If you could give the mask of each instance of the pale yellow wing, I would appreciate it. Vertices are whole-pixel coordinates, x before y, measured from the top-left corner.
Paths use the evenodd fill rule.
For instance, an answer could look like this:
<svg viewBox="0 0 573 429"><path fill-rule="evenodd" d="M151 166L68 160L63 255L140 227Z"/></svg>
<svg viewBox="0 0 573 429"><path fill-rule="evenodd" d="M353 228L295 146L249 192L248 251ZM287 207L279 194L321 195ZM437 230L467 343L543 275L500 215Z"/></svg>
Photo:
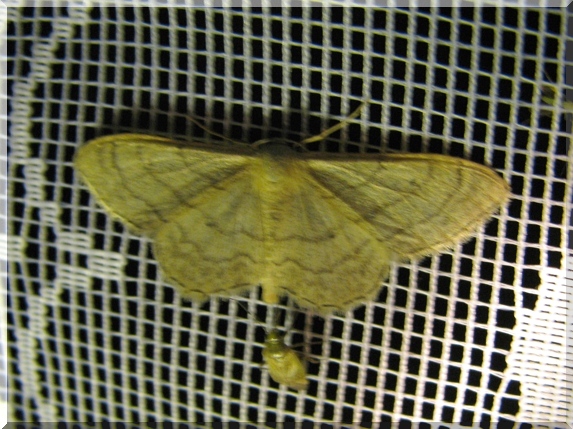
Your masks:
<svg viewBox="0 0 573 429"><path fill-rule="evenodd" d="M431 154L361 155L355 157L332 155L303 154L308 168L314 180L341 203L354 211L361 219L373 227L375 237L397 256L407 258L425 255L448 248L471 234L509 199L509 185L494 171L487 167L460 158Z"/></svg>
<svg viewBox="0 0 573 429"><path fill-rule="evenodd" d="M81 177L101 204L112 214L128 225L132 230L153 236L160 226L169 222L172 213L185 206L192 206L192 199L204 191L241 172L250 164L252 151L247 148L216 148L209 146L175 141L159 137L137 134L119 134L96 139L79 148L75 161L75 166Z"/></svg>
<svg viewBox="0 0 573 429"><path fill-rule="evenodd" d="M260 283L265 269L264 245L265 239L261 217L261 199L254 188L250 170L248 170L233 176L202 192L170 217L170 222L162 227L156 234L154 248L156 257L162 268L167 280L178 285L183 296L199 301L207 299L210 294L230 295L240 293Z"/></svg>
<svg viewBox="0 0 573 429"><path fill-rule="evenodd" d="M278 209L273 211L273 222L267 236L269 256L269 275L262 283L264 300L273 302L272 296L290 294L302 307L311 308L321 313L346 310L374 298L388 273L391 256L385 244L377 239L375 229L344 202L318 183L303 168L284 182L282 193L275 195L274 203Z"/></svg>
<svg viewBox="0 0 573 429"><path fill-rule="evenodd" d="M136 231L144 233L154 238L154 252L166 279L178 286L183 296L200 301L207 299L211 293L234 294L258 284L262 276L263 242L260 201L252 186L253 181L251 175L252 151L243 147L219 148L174 141L158 137L134 134L124 134L100 138L90 142L80 149L75 161L76 168L100 203L110 212Z"/></svg>

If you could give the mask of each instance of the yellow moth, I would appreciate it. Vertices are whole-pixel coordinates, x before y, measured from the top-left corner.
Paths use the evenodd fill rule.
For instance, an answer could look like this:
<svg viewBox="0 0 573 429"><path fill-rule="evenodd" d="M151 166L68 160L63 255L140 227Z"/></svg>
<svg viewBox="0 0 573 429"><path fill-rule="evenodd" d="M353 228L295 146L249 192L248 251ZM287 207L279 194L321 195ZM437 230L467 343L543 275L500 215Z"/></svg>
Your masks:
<svg viewBox="0 0 573 429"><path fill-rule="evenodd" d="M305 366L296 352L286 345L284 341L284 336L276 329L274 329L267 334L265 342L265 347L262 353L265 361L268 367L269 374L273 380L290 388L297 390L305 390L308 386L307 374Z"/></svg>
<svg viewBox="0 0 573 429"><path fill-rule="evenodd" d="M95 139L80 148L75 160L75 166L80 176L106 210L133 230L154 239L154 253L167 280L178 287L183 296L199 302L214 294L229 296L242 293L260 284L264 302L275 305L281 296L289 295L301 306L324 314L345 311L374 298L388 274L391 262L428 255L450 247L468 237L508 200L509 186L493 169L463 159L436 154L354 154L298 152L282 141L267 140L251 145L219 146L179 141L142 134L120 134ZM338 125L317 136L304 140L301 145L321 139L342 125Z"/></svg>

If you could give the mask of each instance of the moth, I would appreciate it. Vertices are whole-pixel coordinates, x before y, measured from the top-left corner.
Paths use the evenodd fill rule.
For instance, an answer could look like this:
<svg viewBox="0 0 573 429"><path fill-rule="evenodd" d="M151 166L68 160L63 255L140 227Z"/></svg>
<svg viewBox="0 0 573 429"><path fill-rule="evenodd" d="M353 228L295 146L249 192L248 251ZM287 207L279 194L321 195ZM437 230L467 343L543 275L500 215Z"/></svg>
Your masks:
<svg viewBox="0 0 573 429"><path fill-rule="evenodd" d="M176 286L184 297L200 303L213 295L229 296L243 293L256 286L262 286L262 300L274 305L287 294L300 306L320 313L343 312L375 298L389 272L391 263L436 253L466 239L509 199L509 185L493 169L464 159L437 154L354 154L301 152L279 140L264 140L251 145L220 146L181 141L143 134L118 134L95 139L80 148L75 159L76 171L102 206L134 232L149 236L154 240L153 251L166 280ZM297 147L319 140L340 127L341 123L316 136L303 140ZM278 350L280 342L270 344Z"/></svg>

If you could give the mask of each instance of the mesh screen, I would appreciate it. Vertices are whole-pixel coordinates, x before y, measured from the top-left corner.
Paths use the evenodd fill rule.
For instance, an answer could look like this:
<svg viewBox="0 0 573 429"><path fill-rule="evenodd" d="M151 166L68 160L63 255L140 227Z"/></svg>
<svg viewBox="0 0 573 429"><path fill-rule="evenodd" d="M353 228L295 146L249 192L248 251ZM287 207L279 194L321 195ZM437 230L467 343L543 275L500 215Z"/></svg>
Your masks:
<svg viewBox="0 0 573 429"><path fill-rule="evenodd" d="M566 57L567 23L573 16L566 8L481 8L245 7L237 8L171 7L78 7L8 8L9 141L8 156L8 355L10 420L41 422L71 421L210 422L337 422L364 426L374 422L543 422L550 428L572 419L571 356L566 355L566 339L572 337L566 311L573 299L565 281L573 277L567 234L571 234L570 102L566 101L565 67L573 63ZM370 100L362 115L312 150L350 152L370 150L443 153L490 165L508 180L512 189L512 201L470 240L436 256L394 266L377 300L345 314L322 318L283 300L274 310L261 301L259 288L234 300L213 299L200 307L185 300L162 278L147 238L132 233L111 218L80 183L71 163L78 147L94 137L121 132L135 132L196 141L217 141L188 120L197 117L209 128L233 139L251 142L274 135L301 140L337 123L364 99ZM273 325L275 312L289 344L302 343L310 382L307 392L297 392L276 384L260 364L265 331Z"/></svg>

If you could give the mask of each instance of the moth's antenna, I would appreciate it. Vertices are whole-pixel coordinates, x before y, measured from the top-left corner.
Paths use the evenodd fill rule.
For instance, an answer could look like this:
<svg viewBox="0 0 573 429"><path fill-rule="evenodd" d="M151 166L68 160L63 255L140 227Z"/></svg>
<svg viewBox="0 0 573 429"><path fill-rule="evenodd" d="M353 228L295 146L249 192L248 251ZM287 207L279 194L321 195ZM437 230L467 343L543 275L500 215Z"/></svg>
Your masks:
<svg viewBox="0 0 573 429"><path fill-rule="evenodd" d="M214 135L212 136L218 137L226 141L233 142L231 143L247 146L251 146L247 143L243 142L232 139L209 129L204 125L202 124L197 120L191 117L188 117L189 121L197 126L209 134Z"/></svg>
<svg viewBox="0 0 573 429"><path fill-rule="evenodd" d="M370 100L366 100L359 105L350 115L340 122L329 128L323 131L319 134L305 139L298 143L302 146L311 143L323 140L324 139L333 133L343 128L350 121L360 115L362 110L369 101Z"/></svg>

